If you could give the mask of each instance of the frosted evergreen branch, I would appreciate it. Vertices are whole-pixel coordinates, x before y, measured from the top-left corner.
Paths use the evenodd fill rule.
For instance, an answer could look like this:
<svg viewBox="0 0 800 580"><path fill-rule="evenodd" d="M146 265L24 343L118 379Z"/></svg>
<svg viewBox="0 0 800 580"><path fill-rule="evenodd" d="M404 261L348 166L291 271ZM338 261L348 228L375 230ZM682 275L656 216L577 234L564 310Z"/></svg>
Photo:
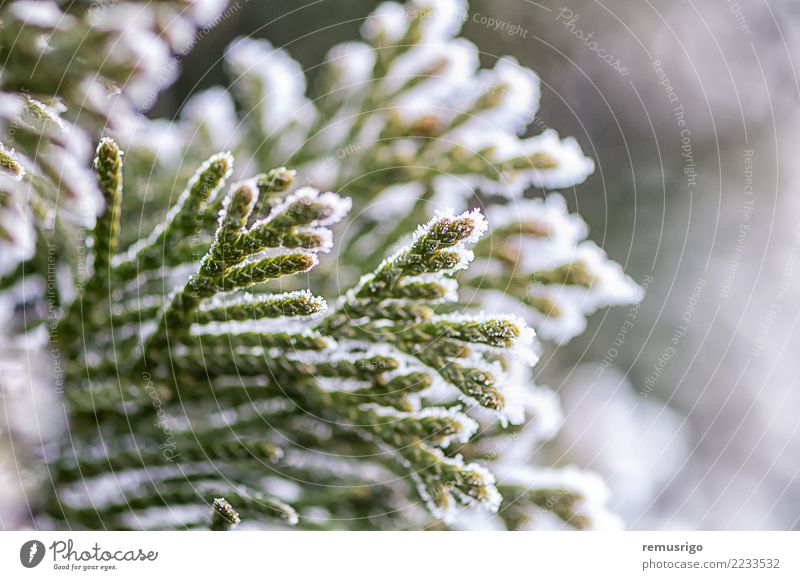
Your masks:
<svg viewBox="0 0 800 580"><path fill-rule="evenodd" d="M295 179L297 171L288 169L284 167L279 167L257 177L256 182L259 191L259 195L254 206L250 222L260 219L265 211L269 210L283 200L282 194L291 186Z"/></svg>
<svg viewBox="0 0 800 580"><path fill-rule="evenodd" d="M215 197L233 171L233 157L228 153L220 153L211 157L197 170L178 199L177 203L167 214L165 222L161 225L147 238L138 243L129 250L126 255L118 258L115 262L115 274L123 280L131 279L141 272L160 267L165 259L169 260L169 252L177 243L193 234L197 218L207 203Z"/></svg>
<svg viewBox="0 0 800 580"><path fill-rule="evenodd" d="M233 348L259 348L264 349L277 348L289 352L297 350L314 350L318 351L331 348L334 344L331 340L318 333L293 334L282 332L262 332L202 333L198 332L191 335L192 342L197 341L203 349L208 349L222 351Z"/></svg>
<svg viewBox="0 0 800 580"><path fill-rule="evenodd" d="M226 531L241 522L240 515L225 498L215 498L213 504L212 520L209 527L213 531Z"/></svg>
<svg viewBox="0 0 800 580"><path fill-rule="evenodd" d="M103 213L98 219L94 232L95 253L94 258L94 274L89 284L95 285L99 288L107 288L110 282L110 268L111 256L115 253L119 241L122 188L122 157L123 153L111 139L102 139L98 146L95 161L95 167L98 177L100 191L103 196L106 206Z"/></svg>
<svg viewBox="0 0 800 580"><path fill-rule="evenodd" d="M257 295L245 293L239 295L221 296L200 305L197 311L195 321L200 324L204 324L217 322L259 320L265 318L294 317L310 317L324 312L327 306L325 301L307 291L299 291L291 293L272 295Z"/></svg>
<svg viewBox="0 0 800 580"><path fill-rule="evenodd" d="M159 449L142 449L127 451L115 450L111 454L94 457L82 456L78 462L67 459L61 461L57 467L57 476L63 481L73 481L77 479L94 477L112 472L147 469L157 465L163 466L214 461L226 462L231 461L257 460L272 463L277 462L283 455L280 449L270 444L262 443L220 442L202 447L189 447L181 450L172 456L166 455Z"/></svg>
<svg viewBox="0 0 800 580"><path fill-rule="evenodd" d="M111 293L111 257L117 249L120 231L120 217L122 197L122 152L113 140L105 138L101 140L96 150L94 165L100 191L103 197L105 207L102 214L98 217L92 236L92 246L94 250L93 273L86 283L80 301L74 301L58 325L56 335L65 351L74 350L73 342L80 332L79 327L87 325L92 329L91 320L98 318L93 315L85 316L82 307L85 299L87 305L99 301L101 292Z"/></svg>
<svg viewBox="0 0 800 580"><path fill-rule="evenodd" d="M48 275L48 243L55 242L59 275L71 273L76 295L64 316L60 288L22 305L26 312L53 312L59 321L59 346L72 439L48 460L55 488L45 511L62 526L229 528L246 519L311 529L457 527L459 511L480 505L497 525L526 528L545 516L580 529L606 526L603 493L581 472L543 473L507 463L492 438L510 436L513 445L535 446L558 426L558 405L533 383L534 327L543 338L562 343L578 333L594 309L641 298L639 290L588 236L585 225L557 194L527 200L526 188L572 187L594 169L575 141L550 131L525 137L541 93L537 76L507 57L481 70L476 47L457 37L465 7L459 0L409 0L406 5L384 2L362 26L362 40L333 48L314 87L308 91L301 66L265 40L239 39L224 53L233 91L217 87L191 97L176 121L151 123L135 112L145 92L154 96L152 70L117 49L124 6L104 6L103 19L88 21L85 6L14 2L0 6L0 55L7 52L16 33L25 41L0 83L8 104L0 113L0 124L14 123L17 135L0 146L0 291L10 296L29 273ZM168 0L140 8L154 22L198 25L184 0ZM21 93L21 68L37 61L35 35L46 35L55 49L38 56L34 96ZM141 36L174 50L174 31L136 23ZM56 99L52 72L66 53L79 55ZM354 204L358 211L347 219L348 241L332 260L333 231ZM95 503L117 471L130 504L118 499ZM488 219L479 211L433 214L432 207L463 207L479 195ZM120 212L141 217L142 240L120 225ZM94 175L89 169L93 138L101 128L116 138L99 144ZM222 148L266 171L249 179ZM185 178L184 161L200 166L175 201L172 186ZM154 517L174 505L189 508L178 524ZM125 188L143 195L122 195L122 156L118 142L125 146ZM94 275L84 284L85 255L93 253ZM62 196L67 202L52 221L54 202ZM300 289L306 280L326 299ZM41 25L25 28L29 9ZM99 216L88 242L82 232ZM471 290L460 297L456 277ZM530 446L507 455L530 456ZM58 13L60 24L41 18ZM353 289L338 297L340 285Z"/></svg>

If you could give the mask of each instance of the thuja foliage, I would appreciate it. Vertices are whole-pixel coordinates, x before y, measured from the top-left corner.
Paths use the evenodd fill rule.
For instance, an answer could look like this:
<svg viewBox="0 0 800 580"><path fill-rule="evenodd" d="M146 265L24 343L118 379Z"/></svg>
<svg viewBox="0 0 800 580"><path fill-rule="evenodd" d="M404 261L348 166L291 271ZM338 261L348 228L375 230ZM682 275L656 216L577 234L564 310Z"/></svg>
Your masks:
<svg viewBox="0 0 800 580"><path fill-rule="evenodd" d="M554 394L531 381L538 350L535 335L563 343L584 329L586 316L599 307L638 300L638 288L587 237L586 225L557 193L538 199L528 190L570 187L584 180L594 168L573 139L560 139L552 129L532 137L523 136L538 108L539 79L508 57L480 70L477 48L457 35L467 7L459 1L384 3L364 22L361 39L332 49L308 90L301 66L263 40L239 39L224 53L232 90L215 88L192 97L176 121L147 121L122 104L108 109L90 178L99 201L89 220L72 219L55 210L56 219L86 232L76 240L57 236L54 225L35 219L32 248L51 235L73 259L57 259L71 297L52 302L44 289L39 299L49 307L40 321L28 315L23 332L29 338L46 322L64 378L63 403L70 423L66 434L39 458L47 473L33 516L36 525L95 529L202 527L223 530L247 523L323 529L359 529L608 527L617 522L605 509L605 488L595 476L572 468L548 469L531 465L539 444L556 432L560 416ZM8 143L2 148L2 170L29 195L13 207L26 214L40 204L36 186L56 200L63 188L54 180L42 183L35 154L13 153ZM36 275L51 280L35 251L20 251L9 263L2 285L12 304ZM99 16L46 2L51 37L76 33L56 26L56 12L78 29L96 30ZM26 2L12 2L9 11L25 33L36 10ZM19 89L14 98L60 119L63 112ZM154 18L142 25L163 41L170 26ZM119 77L118 97L131 104L129 81ZM75 114L72 126L89 133L93 127ZM36 302L37 290L28 288L22 302ZM124 3L125 10L149 10L144 4Z"/></svg>
<svg viewBox="0 0 800 580"><path fill-rule="evenodd" d="M207 26L219 17L220 1L175 0L135 3L112 0L91 2L78 0L60 1L17 0L0 2L0 60L3 64L0 82L0 122L5 130L0 145L0 272L8 280L21 278L21 271L14 271L21 261L28 261L27 274L34 268L47 269L47 241L58 243L59 261L77 266L75 251L83 240L82 227L91 226L103 202L89 170L95 134L103 128L121 135L130 133L138 117L137 110L154 102L160 88L169 84L177 71L172 62L192 46L197 28Z"/></svg>

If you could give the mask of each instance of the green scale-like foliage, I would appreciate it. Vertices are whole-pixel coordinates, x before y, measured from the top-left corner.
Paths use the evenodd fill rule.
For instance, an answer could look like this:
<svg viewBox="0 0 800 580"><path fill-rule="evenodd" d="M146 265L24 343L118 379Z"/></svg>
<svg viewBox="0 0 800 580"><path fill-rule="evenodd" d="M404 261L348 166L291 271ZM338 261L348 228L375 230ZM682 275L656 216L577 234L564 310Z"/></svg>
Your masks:
<svg viewBox="0 0 800 580"><path fill-rule="evenodd" d="M470 262L470 249L486 227L480 212L438 217L418 231L410 245L389 257L321 318L326 302L305 291L277 294L267 288L273 280L309 271L330 240L330 227L346 215L348 200L306 188L289 193L290 178L278 187L268 174L225 187L234 159L228 154L215 155L198 170L160 228L128 250L111 256L119 237L123 154L112 140L104 139L98 147L95 168L107 205L93 236L95 271L58 326L62 350L71 354L65 395L72 411L71 439L81 444L64 448L51 465L58 494L49 504L48 515L69 525L129 527L136 511L161 506L209 506L205 524L219 530L246 519L304 525L305 519L258 481L266 476L287 478L311 490L300 494L300 505L331 510L341 494L321 494L314 479L315 455L357 457L390 475L377 486L404 487L411 481L434 515L449 520L457 506L477 504L497 511L501 500L493 476L482 466L464 461L458 451L479 428L453 396L445 405L427 405L419 395L439 381L469 404L501 413L505 403L491 365L529 346L531 332L517 319L436 314L435 302L452 301L452 275ZM92 501L93 490L111 474L132 473L131 486L116 500ZM195 263L181 261L190 226L208 228L204 253ZM381 519L394 508L391 503L371 505L368 513L352 513L354 527L382 527ZM268 215L254 220L252 215L262 195L270 195ZM164 299L143 292L144 288L161 288ZM74 501L76 487L86 492L86 502ZM185 280L171 286L175 271L185 272ZM309 431L308 422L318 423L323 433ZM294 464L281 465L291 453Z"/></svg>

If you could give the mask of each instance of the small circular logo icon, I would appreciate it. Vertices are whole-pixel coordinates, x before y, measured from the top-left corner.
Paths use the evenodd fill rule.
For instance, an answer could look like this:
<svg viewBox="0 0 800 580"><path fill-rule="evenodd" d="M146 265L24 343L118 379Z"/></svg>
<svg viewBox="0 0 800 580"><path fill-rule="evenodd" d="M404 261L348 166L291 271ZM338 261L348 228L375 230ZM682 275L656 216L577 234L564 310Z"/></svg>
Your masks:
<svg viewBox="0 0 800 580"><path fill-rule="evenodd" d="M43 543L37 540L30 540L23 544L20 550L20 560L23 566L27 568L33 568L40 564L45 555L45 547Z"/></svg>

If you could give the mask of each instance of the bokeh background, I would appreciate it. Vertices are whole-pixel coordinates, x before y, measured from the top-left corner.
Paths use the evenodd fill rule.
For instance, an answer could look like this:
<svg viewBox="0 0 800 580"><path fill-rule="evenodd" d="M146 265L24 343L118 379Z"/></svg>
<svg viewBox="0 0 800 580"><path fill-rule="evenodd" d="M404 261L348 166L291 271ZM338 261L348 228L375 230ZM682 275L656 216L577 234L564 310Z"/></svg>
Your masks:
<svg viewBox="0 0 800 580"><path fill-rule="evenodd" d="M564 347L547 349L538 369L538 381L561 392L566 412L565 428L539 459L556 464L575 463L605 475L614 493L613 506L633 529L794 529L800 527L800 435L798 431L800 356L800 291L800 210L797 136L800 125L800 85L795 61L800 52L800 3L762 0L716 0L712 2L645 0L473 1L465 18L464 34L481 48L486 64L507 53L537 72L542 80L542 108L530 132L549 127L576 137L598 166L594 176L575 190L563 192L591 226L591 236L648 291L640 307L614 309L594 315L588 332ZM220 59L229 40L241 35L263 37L288 49L312 76L331 44L356 37L360 23L378 2L359 0L326 0L291 2L238 0L233 11L181 61L182 75L153 108L153 116L175 116L185 98L196 90L225 82Z"/></svg>

